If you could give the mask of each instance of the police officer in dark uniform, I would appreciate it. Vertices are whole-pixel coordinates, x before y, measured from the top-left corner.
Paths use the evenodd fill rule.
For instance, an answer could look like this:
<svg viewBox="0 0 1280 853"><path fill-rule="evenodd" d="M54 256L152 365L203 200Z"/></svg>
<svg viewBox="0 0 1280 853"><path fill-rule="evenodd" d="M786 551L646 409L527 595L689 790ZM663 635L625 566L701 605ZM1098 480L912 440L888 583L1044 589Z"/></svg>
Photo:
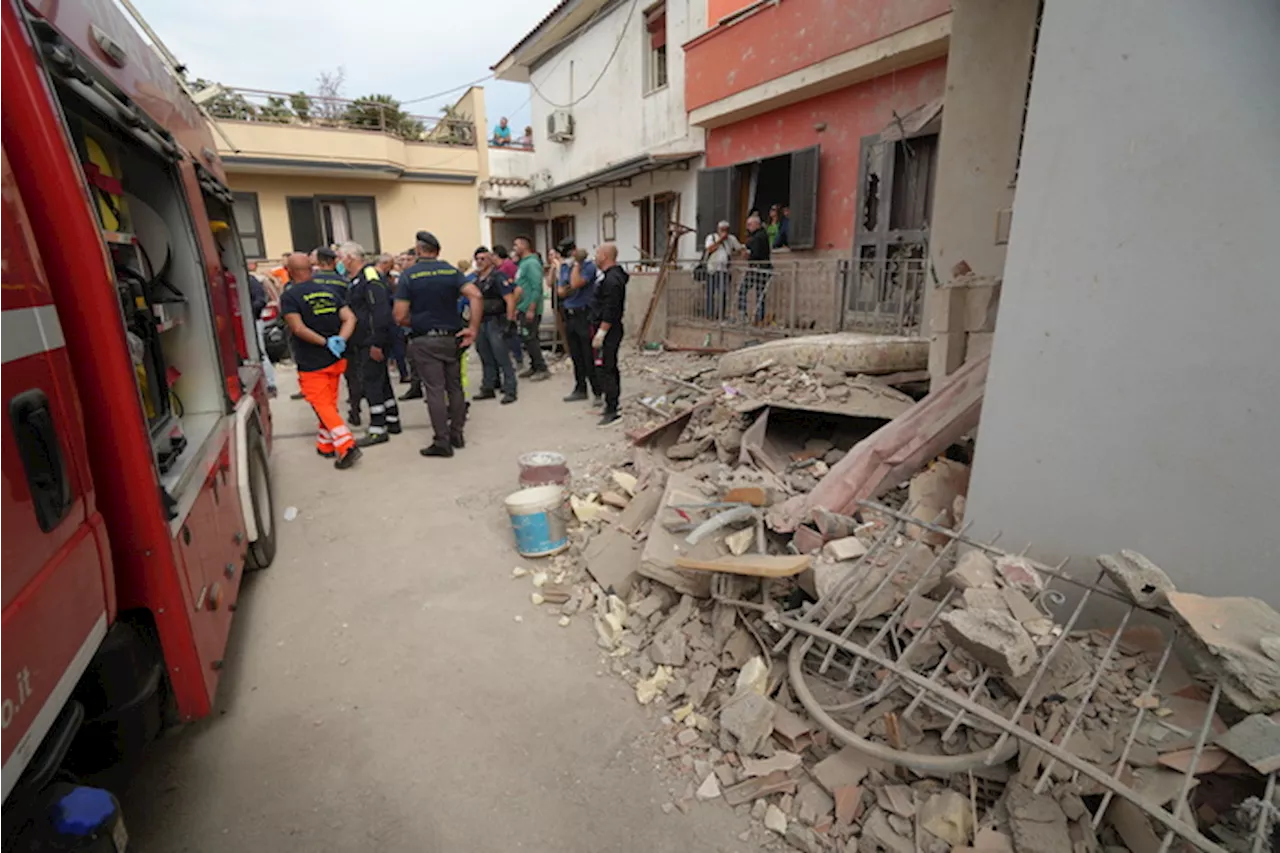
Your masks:
<svg viewBox="0 0 1280 853"><path fill-rule="evenodd" d="M594 332L591 306L594 300L597 283L597 268L583 253L579 260L573 237L567 237L557 246L563 260L558 272L557 291L564 312L566 344L573 364L575 385L573 392L564 398L565 402L588 400L588 387L598 402L604 396L602 380L596 369L591 343Z"/></svg>
<svg viewBox="0 0 1280 853"><path fill-rule="evenodd" d="M424 457L452 457L455 449L465 447L464 433L466 405L461 376L461 352L475 340L483 314L481 293L474 283L465 282L461 272L446 262L439 260L440 244L431 232L421 231L416 234L415 262L402 272L395 296L394 314L397 324L410 327L408 354L416 375L422 379L434 437L433 444L419 450ZM469 323L465 328L457 307L461 296L468 298L470 309Z"/></svg>
<svg viewBox="0 0 1280 853"><path fill-rule="evenodd" d="M374 264L366 264L363 247L353 242L347 242L339 248L340 261L350 277L347 302L358 320L348 348L349 357L358 358L362 365L361 383L370 411L370 424L368 434L357 441L359 446L366 447L387 442L390 435L401 433L398 407L389 378L388 359L392 334L400 335L399 329L394 326L391 289Z"/></svg>
<svg viewBox="0 0 1280 853"><path fill-rule="evenodd" d="M312 280L324 286L346 303L349 297L349 281L337 270L338 258L337 253L329 246L321 246L313 251L316 266ZM347 353L345 379L348 392L348 411L347 423L351 426L360 426L362 422L361 417L360 402L364 395L362 379L363 363L358 350L354 349Z"/></svg>

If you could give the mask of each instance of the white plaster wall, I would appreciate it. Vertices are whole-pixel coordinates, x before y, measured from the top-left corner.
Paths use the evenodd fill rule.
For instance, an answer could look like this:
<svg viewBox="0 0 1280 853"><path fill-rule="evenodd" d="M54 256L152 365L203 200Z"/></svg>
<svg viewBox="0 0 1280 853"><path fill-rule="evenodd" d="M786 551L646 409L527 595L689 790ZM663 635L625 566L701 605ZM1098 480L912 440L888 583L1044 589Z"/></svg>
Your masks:
<svg viewBox="0 0 1280 853"><path fill-rule="evenodd" d="M515 178L528 179L534 170L535 152L522 149L488 146L489 177L494 178Z"/></svg>
<svg viewBox="0 0 1280 853"><path fill-rule="evenodd" d="M646 152L703 151L703 130L689 127L684 102L684 57L679 45L701 31L705 4L697 0L667 0L667 48L668 86L648 95L643 94L644 56L649 40L644 28L644 3L624 1L579 34L570 44L531 71L531 80L537 88L532 97L532 122L535 144L535 171L549 170L554 185ZM547 115L556 108L546 101L564 104L582 97L598 76L601 82L582 101L571 108L575 122L575 139L566 143L550 142L546 134ZM606 65L630 12L630 19L616 56Z"/></svg>
<svg viewBox="0 0 1280 853"><path fill-rule="evenodd" d="M1016 549L1031 541L1033 553L1051 562L1069 556L1077 574L1092 577L1094 555L1129 546L1149 555L1189 592L1253 595L1280 605L1280 541L1275 534L1280 478L1280 152L1280 6L1272 0L1170 0L1155 6L1106 0L1050 0L1043 20L998 323L967 513L980 537L1003 531L1002 545Z"/></svg>
<svg viewBox="0 0 1280 853"><path fill-rule="evenodd" d="M603 213L612 209L617 213L616 234L620 260L628 264L640 258L639 210L631 201L667 191L681 193L681 220L692 227L695 212L696 170L701 161L694 160L687 171L668 171L648 173L634 178L630 187L603 188L588 191L584 201L558 201L548 205L547 218L569 215L575 216L575 237L579 246L591 250L604 241L601 229ZM681 238L679 245L679 258L695 258L699 255L694 235L688 234ZM654 254L660 257L665 249L664 245L654 247Z"/></svg>

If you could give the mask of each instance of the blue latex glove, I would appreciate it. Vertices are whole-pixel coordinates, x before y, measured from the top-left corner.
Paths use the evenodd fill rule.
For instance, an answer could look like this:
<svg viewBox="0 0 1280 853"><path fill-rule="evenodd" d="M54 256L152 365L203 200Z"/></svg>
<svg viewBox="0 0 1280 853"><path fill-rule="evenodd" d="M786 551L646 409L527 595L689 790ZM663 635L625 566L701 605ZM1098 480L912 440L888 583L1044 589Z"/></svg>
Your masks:
<svg viewBox="0 0 1280 853"><path fill-rule="evenodd" d="M341 358L346 349L347 343L345 339L340 336L335 335L328 338L326 344L329 351L337 358Z"/></svg>

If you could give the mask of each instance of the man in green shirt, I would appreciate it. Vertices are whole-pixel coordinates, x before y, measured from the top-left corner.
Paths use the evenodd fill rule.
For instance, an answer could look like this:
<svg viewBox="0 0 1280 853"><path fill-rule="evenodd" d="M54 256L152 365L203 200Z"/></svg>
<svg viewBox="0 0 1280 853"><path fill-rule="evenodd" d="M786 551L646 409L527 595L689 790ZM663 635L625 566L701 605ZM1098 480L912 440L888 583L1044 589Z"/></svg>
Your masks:
<svg viewBox="0 0 1280 853"><path fill-rule="evenodd" d="M514 241L513 250L519 260L515 282L517 295L517 317L520 329L520 341L529 357L530 367L519 376L542 382L550 377L541 348L539 332L543 302L543 267L541 259L533 250L531 238L519 235Z"/></svg>

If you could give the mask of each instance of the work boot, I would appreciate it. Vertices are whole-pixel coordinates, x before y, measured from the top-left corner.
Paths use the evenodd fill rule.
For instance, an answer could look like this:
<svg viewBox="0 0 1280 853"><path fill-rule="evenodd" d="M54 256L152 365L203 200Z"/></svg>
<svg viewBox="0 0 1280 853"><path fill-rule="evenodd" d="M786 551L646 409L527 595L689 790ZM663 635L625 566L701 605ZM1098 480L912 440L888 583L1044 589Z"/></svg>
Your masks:
<svg viewBox="0 0 1280 853"><path fill-rule="evenodd" d="M352 427L358 427L362 425L361 415L359 411L349 413L347 420L347 424Z"/></svg>
<svg viewBox="0 0 1280 853"><path fill-rule="evenodd" d="M495 389L483 389L471 399L478 401L483 400L495 399L497 396Z"/></svg>
<svg viewBox="0 0 1280 853"><path fill-rule="evenodd" d="M454 449L462 449L466 447L465 438L461 435L451 437L450 443Z"/></svg>
<svg viewBox="0 0 1280 853"><path fill-rule="evenodd" d="M585 390L576 389L570 394L563 398L563 402L574 402L587 400L588 396Z"/></svg>
<svg viewBox="0 0 1280 853"><path fill-rule="evenodd" d="M454 456L454 451L451 446L434 443L427 447L420 449L420 455L427 457L439 457L446 458Z"/></svg>
<svg viewBox="0 0 1280 853"><path fill-rule="evenodd" d="M332 450L327 451L321 450L317 447L316 451L318 455L324 458L328 459L332 459L336 457L336 452Z"/></svg>
<svg viewBox="0 0 1280 853"><path fill-rule="evenodd" d="M396 421L397 422L391 422L387 424L387 432L391 435L398 435L402 433L403 429L400 422Z"/></svg>
<svg viewBox="0 0 1280 853"><path fill-rule="evenodd" d="M354 446L335 461L334 465L335 469L344 470L353 466L363 454L358 446Z"/></svg>
<svg viewBox="0 0 1280 853"><path fill-rule="evenodd" d="M397 398L401 401L420 399L424 398L424 392L421 386L411 388L404 394Z"/></svg>
<svg viewBox="0 0 1280 853"><path fill-rule="evenodd" d="M389 433L371 433L356 440L356 447L368 447L389 442L390 438Z"/></svg>
<svg viewBox="0 0 1280 853"><path fill-rule="evenodd" d="M304 394L300 391L290 395L290 400L300 400L304 399Z"/></svg>
<svg viewBox="0 0 1280 853"><path fill-rule="evenodd" d="M551 378L551 375L549 371L544 369L545 370L536 371L532 372L529 377L531 381L544 381Z"/></svg>
<svg viewBox="0 0 1280 853"><path fill-rule="evenodd" d="M517 396L514 394L504 394L500 401L501 404L504 405L513 403L517 401Z"/></svg>
<svg viewBox="0 0 1280 853"><path fill-rule="evenodd" d="M620 420L621 416L618 411L606 409L602 415L600 420L597 425L599 427L607 427L612 425Z"/></svg>

